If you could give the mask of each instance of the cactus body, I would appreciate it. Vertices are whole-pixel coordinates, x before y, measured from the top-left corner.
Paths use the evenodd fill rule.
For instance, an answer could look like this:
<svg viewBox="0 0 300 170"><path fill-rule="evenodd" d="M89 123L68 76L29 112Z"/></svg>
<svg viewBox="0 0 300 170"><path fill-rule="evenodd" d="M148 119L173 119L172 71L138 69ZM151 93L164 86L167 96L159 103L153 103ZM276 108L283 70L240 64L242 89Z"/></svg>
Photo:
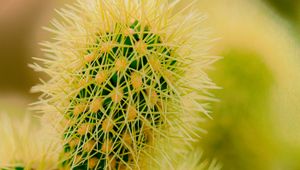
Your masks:
<svg viewBox="0 0 300 170"><path fill-rule="evenodd" d="M70 103L70 107L65 117L72 122L66 129L65 134L65 139L69 142L65 146L65 153L76 153L77 162L80 167L98 168L102 169L106 167L113 169L132 164L138 160L136 156L151 143L155 136L153 130L162 128L165 117L162 113L166 112L166 106L168 101L176 94L168 84L172 80L169 76L176 65L176 62L173 50L162 43L159 36L152 33L146 27L142 28L138 21L134 21L131 25L115 25L113 32L100 33L95 43L88 48L84 57L85 65L78 73L78 81L80 85L80 89L78 93ZM64 163L69 164L75 159L72 155ZM129 29L131 33L127 34L123 32ZM142 35L140 30L144 28Z"/></svg>
<svg viewBox="0 0 300 170"><path fill-rule="evenodd" d="M204 56L205 52L203 46L204 38L198 27L202 20L199 13L195 12L186 13L185 9L176 15L171 13L175 4L169 4L166 0L148 2L136 0L115 0L108 2L101 0L93 0L91 1L80 1L75 5L59 11L64 21L53 20L52 24L56 28L47 28L56 34L53 42L45 42L47 59L38 59L44 62L43 66L33 65L36 70L48 73L52 79L42 85L36 86L36 90L44 92L36 106L49 118L49 115L56 115L49 120L55 124L62 139L64 150L62 151L61 162L62 167L77 169L141 169L158 167L164 161L173 166L171 162L175 160L176 155L181 155L197 136L197 123L203 119L201 114L207 113L200 101L204 99L202 92L209 88L215 88L202 70L216 58ZM177 148L170 148L169 144L173 144Z"/></svg>

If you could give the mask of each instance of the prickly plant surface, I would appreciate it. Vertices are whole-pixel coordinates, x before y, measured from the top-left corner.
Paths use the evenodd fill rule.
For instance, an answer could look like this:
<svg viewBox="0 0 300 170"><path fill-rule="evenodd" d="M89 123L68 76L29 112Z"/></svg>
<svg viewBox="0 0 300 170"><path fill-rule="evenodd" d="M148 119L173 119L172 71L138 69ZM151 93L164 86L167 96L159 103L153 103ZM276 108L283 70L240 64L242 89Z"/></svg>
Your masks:
<svg viewBox="0 0 300 170"><path fill-rule="evenodd" d="M90 1L78 1L76 5L66 7L58 12L61 16L62 21L52 20L53 28L46 28L55 34L53 41L43 43L47 57L36 59L42 62L41 66L37 64L31 65L38 71L42 71L50 75L50 80L38 86L33 89L44 93L36 104L36 108L44 113L46 119L52 122L62 140L63 150L61 156L61 166L66 168L79 169L141 169L158 167L164 161L172 167L172 161L176 160L176 155L181 155L193 140L196 140L198 128L197 123L203 119L202 114L207 112L201 102L208 98L202 95L206 89L215 87L202 70L216 59L212 57L207 57L203 48L204 37L199 27L202 20L200 15L196 12L187 13L186 8L177 14L172 11L176 3L169 4L166 0L153 1L149 2L136 0L113 0L108 2L103 0L94 0Z"/></svg>
<svg viewBox="0 0 300 170"><path fill-rule="evenodd" d="M84 57L85 65L82 69L77 72L80 89L70 102L70 107L65 117L73 122L66 128L65 135L65 139L70 140L65 146L65 153L76 153L75 158L80 167L86 167L93 168L96 166L103 169L108 166L112 169L130 164L137 160L136 156L148 145L153 142L154 134L153 130L163 127L165 116L161 114L167 112L166 107L167 102L173 97L176 97L172 88L169 84L172 81L171 72L175 72L176 62L174 50L162 43L159 36L149 31L147 27L142 28L138 21L134 21L129 25L115 25L113 32L100 33L97 38L94 44L88 47ZM75 159L71 155L65 163L71 163ZM128 32L120 32L119 30L127 30ZM140 29L144 29L142 33Z"/></svg>

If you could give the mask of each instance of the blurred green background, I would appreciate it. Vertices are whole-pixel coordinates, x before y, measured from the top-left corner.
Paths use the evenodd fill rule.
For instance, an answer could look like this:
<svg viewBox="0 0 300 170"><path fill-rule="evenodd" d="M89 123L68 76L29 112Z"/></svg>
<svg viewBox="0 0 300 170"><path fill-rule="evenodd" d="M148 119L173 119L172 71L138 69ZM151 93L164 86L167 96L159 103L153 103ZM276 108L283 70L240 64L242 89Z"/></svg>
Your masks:
<svg viewBox="0 0 300 170"><path fill-rule="evenodd" d="M211 51L213 55L223 56L223 59L217 62L212 69L208 71L211 77L223 90L212 91L220 101L209 105L215 120L209 120L202 125L207 129L208 133L203 135L203 139L198 143L204 149L204 155L208 158L217 158L225 170L245 170L249 169L266 170L300 170L300 110L299 106L300 100L300 57L299 53L300 39L300 1L294 0L198 0L198 8L209 17L203 26L210 29L211 35L214 41ZM72 0L6 0L0 2L0 114L4 111L17 112L17 108L25 108L27 104L35 100L37 95L29 92L31 87L38 83L38 79L41 75L32 71L27 65L32 62L31 57L41 56L38 43L50 36L40 28L49 24L49 20L55 15L53 8L60 8L64 2ZM188 4L191 1L183 1Z"/></svg>

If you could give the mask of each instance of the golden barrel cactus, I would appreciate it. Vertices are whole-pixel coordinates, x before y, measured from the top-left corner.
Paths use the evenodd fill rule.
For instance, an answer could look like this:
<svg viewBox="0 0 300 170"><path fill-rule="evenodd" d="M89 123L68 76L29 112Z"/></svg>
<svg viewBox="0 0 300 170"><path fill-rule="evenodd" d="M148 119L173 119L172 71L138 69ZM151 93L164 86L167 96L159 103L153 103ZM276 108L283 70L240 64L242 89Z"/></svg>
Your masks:
<svg viewBox="0 0 300 170"><path fill-rule="evenodd" d="M44 81L32 89L43 93L39 101L35 103L35 109L41 111L47 120L52 123L63 146L60 163L63 169L150 169L164 167L174 168L178 162L189 150L193 141L197 140L200 129L198 125L209 114L204 105L210 98L206 93L206 89L217 88L207 76L204 70L218 58L209 56L206 51L208 43L206 32L200 27L204 17L198 12L191 9L191 5L179 10L174 8L179 1L170 3L166 0L147 1L139 0L80 0L73 5L67 5L64 9L58 10L59 19L52 19L52 26L45 28L54 34L52 40L42 43L46 55L42 58L35 58L40 63L31 65L36 71L42 71L50 77L49 81Z"/></svg>

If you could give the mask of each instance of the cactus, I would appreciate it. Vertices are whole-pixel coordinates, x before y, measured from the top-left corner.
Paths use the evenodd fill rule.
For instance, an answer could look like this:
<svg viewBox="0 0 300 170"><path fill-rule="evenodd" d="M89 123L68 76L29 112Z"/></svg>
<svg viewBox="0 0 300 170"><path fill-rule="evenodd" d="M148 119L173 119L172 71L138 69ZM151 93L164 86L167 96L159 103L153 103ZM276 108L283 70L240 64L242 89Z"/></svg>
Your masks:
<svg viewBox="0 0 300 170"><path fill-rule="evenodd" d="M46 73L51 77L49 81L37 86L32 90L43 92L40 101L36 103L36 109L44 113L46 118L52 123L62 139L63 150L61 156L61 166L68 169L144 169L158 167L164 161L172 168L172 162L185 153L191 145L198 137L198 123L209 113L201 102L211 98L203 94L208 89L216 87L204 73L204 69L217 59L206 55L205 45L207 41L199 26L204 18L197 12L192 10L188 7L174 14L174 7L179 1L170 3L166 0L149 1L131 0L114 0L110 1L98 0L85 1L81 0L74 5L70 5L58 12L61 17L62 21L52 20L53 27L47 29L55 34L52 42L42 42L47 58L36 58L43 63L30 65L36 70Z"/></svg>
<svg viewBox="0 0 300 170"><path fill-rule="evenodd" d="M40 127L36 119L33 119L31 114L26 112L25 117L20 115L13 112L9 112L10 114L0 111L0 132L1 136L0 145L0 170L25 170L34 169L38 170L47 169L53 169L57 167L58 154L56 153L60 147L55 144L49 137L47 132L50 132ZM19 113L24 114L25 112L22 111ZM18 118L12 114L18 115Z"/></svg>

